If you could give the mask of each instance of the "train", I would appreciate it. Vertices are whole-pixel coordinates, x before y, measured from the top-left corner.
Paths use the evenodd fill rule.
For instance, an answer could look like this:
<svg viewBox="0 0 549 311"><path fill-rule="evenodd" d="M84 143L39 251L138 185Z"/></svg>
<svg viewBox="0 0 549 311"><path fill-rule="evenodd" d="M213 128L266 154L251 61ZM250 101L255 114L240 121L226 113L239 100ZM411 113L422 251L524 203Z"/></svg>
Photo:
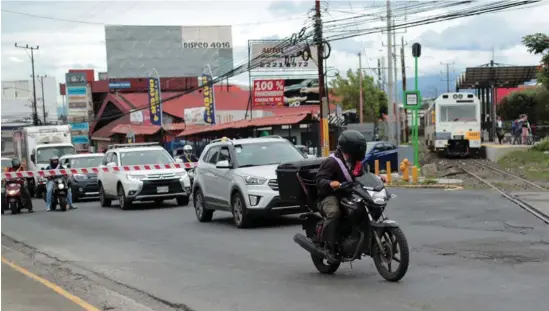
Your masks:
<svg viewBox="0 0 549 311"><path fill-rule="evenodd" d="M443 153L449 156L458 156L465 157L479 152L481 148L481 104L479 98L470 93L458 92L460 93L445 93L440 95L429 108L426 113L424 121L425 135L425 144L432 152Z"/></svg>

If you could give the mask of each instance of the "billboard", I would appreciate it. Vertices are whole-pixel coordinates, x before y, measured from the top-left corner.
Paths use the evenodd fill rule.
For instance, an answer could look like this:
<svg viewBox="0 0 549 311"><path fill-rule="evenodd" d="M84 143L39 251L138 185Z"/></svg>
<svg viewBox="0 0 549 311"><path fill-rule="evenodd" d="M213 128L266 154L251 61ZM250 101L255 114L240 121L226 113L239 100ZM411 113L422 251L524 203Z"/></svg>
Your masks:
<svg viewBox="0 0 549 311"><path fill-rule="evenodd" d="M317 105L320 103L319 98L319 87L318 78L291 78L273 79L259 78L253 80L252 93L252 102L254 107L269 106L275 106L296 107L306 105Z"/></svg>
<svg viewBox="0 0 549 311"><path fill-rule="evenodd" d="M284 40L258 40L258 41L249 41L250 57L251 60L258 58L260 62L258 67L251 70L253 72L279 72L302 71L318 71L316 60L317 50L317 46L310 46L308 47L302 43L298 43L297 45L287 46ZM309 51L310 48L310 54L306 53L304 56L294 57L298 52L305 50ZM289 57L291 61L288 65L286 62L287 57Z"/></svg>
<svg viewBox="0 0 549 311"><path fill-rule="evenodd" d="M194 108L185 108L184 111L184 118L185 124L190 125L207 125L204 121L204 116L206 112L206 108L204 107L198 107Z"/></svg>
<svg viewBox="0 0 549 311"><path fill-rule="evenodd" d="M232 26L132 26L106 25L105 30L105 35L107 58L108 78L131 78L148 77L148 72L153 68L161 72L163 77L197 77L202 75L203 65L211 64L214 76L218 76L233 70L233 57Z"/></svg>
<svg viewBox="0 0 549 311"><path fill-rule="evenodd" d="M216 124L215 115L215 107L214 88L212 87L212 83L213 79L211 75L204 73L201 78L203 87L202 87L204 107L204 115L203 119L205 123L210 124Z"/></svg>

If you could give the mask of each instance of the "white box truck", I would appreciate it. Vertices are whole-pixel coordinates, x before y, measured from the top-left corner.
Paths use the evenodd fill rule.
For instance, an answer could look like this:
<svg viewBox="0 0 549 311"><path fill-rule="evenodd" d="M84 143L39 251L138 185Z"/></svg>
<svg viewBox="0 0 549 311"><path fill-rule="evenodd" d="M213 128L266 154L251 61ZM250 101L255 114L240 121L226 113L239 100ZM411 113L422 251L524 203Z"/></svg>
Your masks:
<svg viewBox="0 0 549 311"><path fill-rule="evenodd" d="M15 131L14 136L15 154L22 162L26 170L36 172L45 168L49 165L49 161L52 156L56 156L60 157L67 154L75 154L75 148L72 143L71 130L70 125L54 125L52 126L37 126L25 127ZM28 184L31 195L41 197L45 190L46 179L37 177L29 180Z"/></svg>

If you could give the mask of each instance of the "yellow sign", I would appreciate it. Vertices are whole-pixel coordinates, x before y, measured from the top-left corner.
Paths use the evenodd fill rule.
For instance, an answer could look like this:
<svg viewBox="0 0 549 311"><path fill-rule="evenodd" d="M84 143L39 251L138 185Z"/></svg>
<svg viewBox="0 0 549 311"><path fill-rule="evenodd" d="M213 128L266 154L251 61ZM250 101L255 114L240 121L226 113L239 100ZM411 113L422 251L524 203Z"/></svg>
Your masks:
<svg viewBox="0 0 549 311"><path fill-rule="evenodd" d="M481 138L480 132L466 132L465 135L465 139L470 140L480 140Z"/></svg>

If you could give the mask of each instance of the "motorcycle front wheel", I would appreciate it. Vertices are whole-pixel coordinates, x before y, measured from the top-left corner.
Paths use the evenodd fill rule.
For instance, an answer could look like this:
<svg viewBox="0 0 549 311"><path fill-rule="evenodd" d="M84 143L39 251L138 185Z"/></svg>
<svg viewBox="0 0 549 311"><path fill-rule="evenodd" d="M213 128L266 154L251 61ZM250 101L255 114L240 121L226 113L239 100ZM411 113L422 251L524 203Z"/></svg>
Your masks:
<svg viewBox="0 0 549 311"><path fill-rule="evenodd" d="M59 202L60 210L62 211L66 211L67 209L67 202L65 197L61 197L59 198Z"/></svg>
<svg viewBox="0 0 549 311"><path fill-rule="evenodd" d="M405 275L407 271L409 263L409 247L405 236L400 228L388 228L383 231L380 236L381 241L385 254L381 252L378 245L374 241L374 245L372 253L372 257L378 273L386 280L392 282L396 282L402 279ZM398 267L393 270L393 262L398 263Z"/></svg>

